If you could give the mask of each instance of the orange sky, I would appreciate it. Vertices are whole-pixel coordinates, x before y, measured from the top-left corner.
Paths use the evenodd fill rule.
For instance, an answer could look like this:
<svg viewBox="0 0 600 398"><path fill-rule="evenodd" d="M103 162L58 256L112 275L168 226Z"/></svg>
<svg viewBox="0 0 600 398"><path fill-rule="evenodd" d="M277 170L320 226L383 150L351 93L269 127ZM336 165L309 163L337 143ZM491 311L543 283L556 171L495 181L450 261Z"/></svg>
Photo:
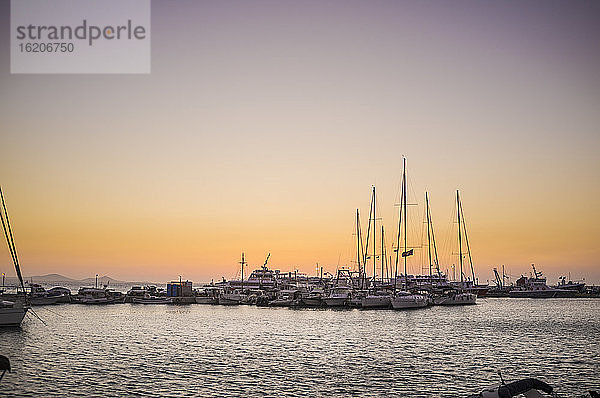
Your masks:
<svg viewBox="0 0 600 398"><path fill-rule="evenodd" d="M512 276L528 273L533 262L554 281L570 271L573 278L599 283L600 157L600 51L597 45L599 8L579 1L567 10L541 1L534 9L518 4L432 4L391 2L378 4L306 2L286 4L241 2L153 3L151 75L10 75L7 31L2 35L0 75L0 175L25 276L58 273L78 278L107 274L118 279L161 281L181 276L198 281L235 276L241 251L245 251L251 268L261 265L268 251L274 268L314 273L317 262L333 273L338 265L354 265L354 215L359 207L366 227L371 185L377 185L379 207L390 245L397 222L395 218L403 155L407 156L410 193L412 230L420 231L425 188L429 191L444 270L453 260L452 212L455 190L460 188L476 270L482 282L492 278L492 267L504 264ZM13 274L7 249L3 249L0 270ZM418 255L410 263L411 272L419 271ZM1 4L2 18L8 20L8 3Z"/></svg>

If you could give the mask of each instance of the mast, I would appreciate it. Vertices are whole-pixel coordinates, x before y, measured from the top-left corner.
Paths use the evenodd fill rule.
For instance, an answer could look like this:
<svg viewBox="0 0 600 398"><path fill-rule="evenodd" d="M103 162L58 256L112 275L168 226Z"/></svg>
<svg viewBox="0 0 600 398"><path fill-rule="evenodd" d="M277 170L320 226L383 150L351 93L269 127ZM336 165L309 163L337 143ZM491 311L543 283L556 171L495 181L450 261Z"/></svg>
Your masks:
<svg viewBox="0 0 600 398"><path fill-rule="evenodd" d="M407 265L407 212L406 205L407 207L406 182L406 158L403 158L403 177L402 196L405 198L401 204L403 205L403 210L405 218L404 223L404 250L403 254L404 266L404 270L405 290L408 290Z"/></svg>
<svg viewBox="0 0 600 398"><path fill-rule="evenodd" d="M429 271L430 281L431 283L432 271L432 258L431 247L430 226L430 215L428 198L428 194L429 193L425 192L426 206L427 229L428 249Z"/></svg>
<svg viewBox="0 0 600 398"><path fill-rule="evenodd" d="M373 280L375 283L376 273L376 204L375 200L376 200L375 186L373 186L373 199L372 203L373 209Z"/></svg>
<svg viewBox="0 0 600 398"><path fill-rule="evenodd" d="M361 243L360 228L359 209L356 209L356 223L357 245L357 261L359 274L362 279L361 257L361 248L362 244Z"/></svg>
<svg viewBox="0 0 600 398"><path fill-rule="evenodd" d="M365 247L363 259L363 263L365 278L366 280L367 273L366 269L367 265L368 254L370 238L371 226L371 221L373 213L373 194L371 198L371 199L368 223L367 233Z"/></svg>
<svg viewBox="0 0 600 398"><path fill-rule="evenodd" d="M381 250L380 255L382 256L381 261L381 279L382 287L383 289L384 275L384 262L385 258L384 239L384 228L382 224L381 229Z"/></svg>
<svg viewBox="0 0 600 398"><path fill-rule="evenodd" d="M396 291L398 272L398 268L400 248L401 229L402 223L402 207L403 193L401 193L400 203L399 210L398 231L397 235L396 248L395 250L396 254L395 261L394 284L394 292ZM401 190L404 184L404 179L405 177L403 173L401 185Z"/></svg>
<svg viewBox="0 0 600 398"><path fill-rule="evenodd" d="M245 255L243 251L242 253L242 258L240 263L241 265L241 291L243 294L244 271L244 265L246 264L245 259ZM270 256L270 253L269 254ZM268 257L267 258L268 260ZM266 262L265 263L266 265Z"/></svg>
<svg viewBox="0 0 600 398"><path fill-rule="evenodd" d="M465 240L471 271L472 273L473 283L475 286L475 277L473 264L471 254L466 225L464 218L464 215L461 202L459 204L460 208L460 212L463 220L463 226L465 238Z"/></svg>
<svg viewBox="0 0 600 398"><path fill-rule="evenodd" d="M461 226L461 218L460 205L459 190L457 190L457 206L458 228L459 251L460 270L461 288L463 287L463 266L462 247Z"/></svg>
<svg viewBox="0 0 600 398"><path fill-rule="evenodd" d="M6 208L3 193L0 187L0 196L2 203L2 208L4 215L2 217L2 211L0 211L0 215L7 243L15 268L16 273L20 282L24 295L26 292L17 253L15 245L8 215ZM6 217L6 221L4 220L4 216Z"/></svg>

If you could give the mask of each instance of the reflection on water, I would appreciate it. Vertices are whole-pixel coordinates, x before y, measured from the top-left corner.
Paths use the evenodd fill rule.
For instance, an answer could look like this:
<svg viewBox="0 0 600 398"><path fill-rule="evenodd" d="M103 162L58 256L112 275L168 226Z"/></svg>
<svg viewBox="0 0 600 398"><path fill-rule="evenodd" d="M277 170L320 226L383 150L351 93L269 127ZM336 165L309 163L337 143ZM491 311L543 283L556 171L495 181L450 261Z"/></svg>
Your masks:
<svg viewBox="0 0 600 398"><path fill-rule="evenodd" d="M0 329L0 353L10 357L14 372L5 376L0 385L0 392L12 396L138 396L145 395L180 396L384 396L463 396L498 383L497 369L502 369L506 381L526 377L538 377L557 387L562 396L572 396L600 386L597 376L600 372L600 299L485 299L475 306L450 308L436 307L416 311L298 310L250 307L137 305L131 304L100 306L67 305L35 308L48 326L34 319L26 319L20 329Z"/></svg>

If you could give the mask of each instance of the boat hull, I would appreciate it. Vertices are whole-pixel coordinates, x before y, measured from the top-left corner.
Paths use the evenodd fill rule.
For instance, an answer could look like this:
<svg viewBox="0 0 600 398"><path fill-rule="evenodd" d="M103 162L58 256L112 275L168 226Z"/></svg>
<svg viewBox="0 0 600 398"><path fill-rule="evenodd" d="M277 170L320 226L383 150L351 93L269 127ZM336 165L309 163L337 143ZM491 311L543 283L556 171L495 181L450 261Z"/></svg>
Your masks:
<svg viewBox="0 0 600 398"><path fill-rule="evenodd" d="M425 296L419 295L410 295L406 296L402 296L394 297L390 299L392 308L396 310L407 309L422 308L427 306L427 300Z"/></svg>
<svg viewBox="0 0 600 398"><path fill-rule="evenodd" d="M29 301L32 306L51 305L57 304L58 302L59 297L56 297L48 296L46 297L34 297L30 298L30 301Z"/></svg>
<svg viewBox="0 0 600 398"><path fill-rule="evenodd" d="M324 300L325 304L329 307L344 307L346 304L347 298L337 297L331 297L329 298L325 298Z"/></svg>
<svg viewBox="0 0 600 398"><path fill-rule="evenodd" d="M27 312L28 308L26 307L19 307L17 308L0 308L0 327L9 326L19 326L24 318Z"/></svg>
<svg viewBox="0 0 600 398"><path fill-rule="evenodd" d="M476 294L470 293L459 293L452 296L443 296L435 298L433 302L436 305L457 306L458 305L475 305L477 297Z"/></svg>
<svg viewBox="0 0 600 398"><path fill-rule="evenodd" d="M195 298L195 302L198 304L216 304L218 303L218 299L214 297L202 297L198 296Z"/></svg>
<svg viewBox="0 0 600 398"><path fill-rule="evenodd" d="M509 293L509 297L514 298L570 298L575 297L577 293L576 291L557 289L550 289L546 290L514 290Z"/></svg>
<svg viewBox="0 0 600 398"><path fill-rule="evenodd" d="M361 300L361 307L364 309L386 309L391 307L391 301L390 296L367 296Z"/></svg>

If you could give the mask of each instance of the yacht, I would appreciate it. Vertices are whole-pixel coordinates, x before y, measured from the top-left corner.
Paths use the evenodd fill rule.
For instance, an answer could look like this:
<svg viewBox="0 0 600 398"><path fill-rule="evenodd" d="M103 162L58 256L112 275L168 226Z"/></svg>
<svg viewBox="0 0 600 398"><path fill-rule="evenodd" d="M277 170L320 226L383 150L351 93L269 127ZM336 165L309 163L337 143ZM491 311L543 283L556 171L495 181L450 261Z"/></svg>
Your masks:
<svg viewBox="0 0 600 398"><path fill-rule="evenodd" d="M408 291L399 291L390 299L392 308L396 310L404 309L417 308L422 308L428 305L427 299L424 295L420 294L414 294Z"/></svg>

